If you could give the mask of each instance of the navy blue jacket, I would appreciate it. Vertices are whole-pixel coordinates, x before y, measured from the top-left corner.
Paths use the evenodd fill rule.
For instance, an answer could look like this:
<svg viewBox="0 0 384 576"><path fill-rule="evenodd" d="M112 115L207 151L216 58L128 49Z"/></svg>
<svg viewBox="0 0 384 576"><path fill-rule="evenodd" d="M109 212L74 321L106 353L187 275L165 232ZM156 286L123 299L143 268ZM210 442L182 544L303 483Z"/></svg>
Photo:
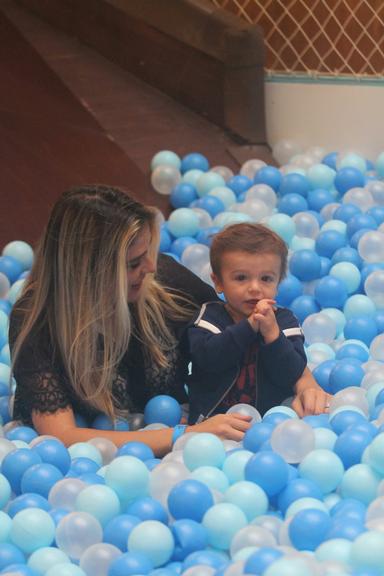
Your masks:
<svg viewBox="0 0 384 576"><path fill-rule="evenodd" d="M261 334L254 331L246 318L235 324L226 310L223 302L210 302L203 305L194 323L190 325L187 331L188 342L192 365L192 371L188 381L188 391L190 406L189 422L194 423L200 421L218 412L223 399L237 380L246 350L254 342L258 342L256 396L256 407L262 415L271 407L279 404L294 393L294 386L306 367L306 359L303 334L296 318L287 308L277 308L275 313L280 332L278 339L269 344L265 344Z"/></svg>

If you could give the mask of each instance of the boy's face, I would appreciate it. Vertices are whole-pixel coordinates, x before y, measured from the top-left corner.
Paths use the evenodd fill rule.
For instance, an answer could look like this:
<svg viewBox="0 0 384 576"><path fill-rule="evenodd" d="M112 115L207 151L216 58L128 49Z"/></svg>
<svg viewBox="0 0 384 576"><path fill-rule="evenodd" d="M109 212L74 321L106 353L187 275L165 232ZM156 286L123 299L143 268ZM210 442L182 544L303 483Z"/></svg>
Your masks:
<svg viewBox="0 0 384 576"><path fill-rule="evenodd" d="M281 257L272 253L261 253L253 254L242 251L230 251L223 254L220 278L212 273L212 278L217 292L223 292L226 298L228 311L236 322L249 317L260 299L274 299L277 291L281 272Z"/></svg>

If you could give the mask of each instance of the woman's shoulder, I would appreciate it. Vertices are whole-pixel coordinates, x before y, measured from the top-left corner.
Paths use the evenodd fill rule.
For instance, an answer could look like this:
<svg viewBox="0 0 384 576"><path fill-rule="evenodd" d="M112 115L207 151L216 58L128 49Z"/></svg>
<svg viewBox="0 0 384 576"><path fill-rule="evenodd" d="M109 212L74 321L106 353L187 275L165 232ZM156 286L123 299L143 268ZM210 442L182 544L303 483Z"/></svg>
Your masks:
<svg viewBox="0 0 384 576"><path fill-rule="evenodd" d="M159 256L156 277L162 284L172 290L180 291L194 300L196 304L201 305L205 302L217 299L217 295L213 288L202 280L187 268L178 262L171 256L160 253Z"/></svg>

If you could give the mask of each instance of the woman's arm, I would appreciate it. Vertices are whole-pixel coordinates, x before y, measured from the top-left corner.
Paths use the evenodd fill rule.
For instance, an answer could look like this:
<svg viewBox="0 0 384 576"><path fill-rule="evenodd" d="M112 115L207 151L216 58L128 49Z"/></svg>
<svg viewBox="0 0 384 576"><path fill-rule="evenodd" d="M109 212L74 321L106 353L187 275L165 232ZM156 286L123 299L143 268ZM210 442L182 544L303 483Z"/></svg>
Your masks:
<svg viewBox="0 0 384 576"><path fill-rule="evenodd" d="M147 444L154 452L156 456L162 456L172 449L172 442L173 428L154 430L141 430L129 432L121 431L109 431L87 428L80 428L76 424L71 407L54 413L42 413L35 411L31 414L35 429L41 435L51 435L56 437L68 446L78 442L86 442L93 438L102 437L109 439L118 447L125 443L132 441L138 441ZM220 414L206 420L199 424L187 427L186 432L203 432L217 434L220 438L241 441L245 433L250 426L249 418L239 414Z"/></svg>
<svg viewBox="0 0 384 576"><path fill-rule="evenodd" d="M292 407L300 417L311 414L318 414L328 412L330 400L332 396L323 390L318 384L307 366L302 375L295 384L295 395L292 403Z"/></svg>

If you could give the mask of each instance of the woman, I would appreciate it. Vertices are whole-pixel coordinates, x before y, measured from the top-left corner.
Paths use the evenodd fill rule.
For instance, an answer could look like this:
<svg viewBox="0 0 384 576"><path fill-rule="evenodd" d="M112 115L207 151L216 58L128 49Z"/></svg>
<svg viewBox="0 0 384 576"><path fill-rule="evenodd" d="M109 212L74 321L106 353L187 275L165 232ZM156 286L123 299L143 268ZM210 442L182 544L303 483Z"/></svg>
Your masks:
<svg viewBox="0 0 384 576"><path fill-rule="evenodd" d="M211 432L223 437L240 441L249 426L249 418L239 415L219 415L189 428L133 431L103 431L76 426L75 414L81 414L89 423L101 412L113 419L135 412L142 412L147 401L156 394L171 394L180 401L185 400L184 386L187 362L177 344L181 331L199 305L216 296L212 290L171 258L160 256L158 270L155 277L159 236L156 210L142 205L117 188L103 186L82 186L65 192L54 207L44 235L36 252L36 258L21 298L17 301L11 317L10 338L14 374L17 382L13 417L33 425L39 434L49 434L58 437L67 445L102 435L111 440L118 446L130 440L143 441L159 456L169 451L176 436L182 431Z"/></svg>

